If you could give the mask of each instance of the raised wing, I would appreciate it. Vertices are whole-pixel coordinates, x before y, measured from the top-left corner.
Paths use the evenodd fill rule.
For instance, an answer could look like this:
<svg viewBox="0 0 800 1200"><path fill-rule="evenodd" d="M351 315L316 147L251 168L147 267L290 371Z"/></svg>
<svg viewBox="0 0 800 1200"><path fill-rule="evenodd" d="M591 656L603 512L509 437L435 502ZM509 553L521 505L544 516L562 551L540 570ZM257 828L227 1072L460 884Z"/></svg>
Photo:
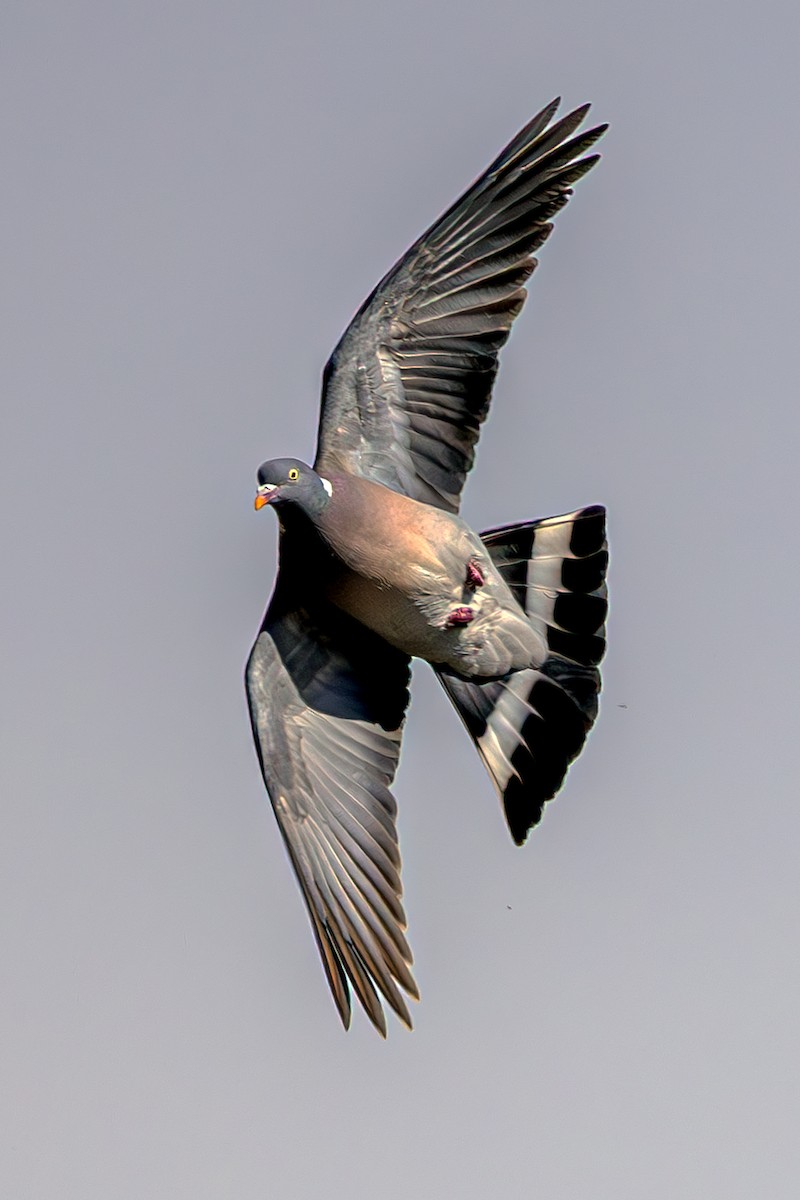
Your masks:
<svg viewBox="0 0 800 1200"><path fill-rule="evenodd" d="M267 788L306 903L331 990L345 1027L351 1022L350 986L383 1036L387 1030L381 995L409 1028L412 1022L399 988L419 998L409 967L413 958L403 932L407 924L401 901L400 861L395 823L396 805L389 788L397 767L404 714L408 700L409 660L359 624L329 608L313 613L293 605L281 578L247 665L246 682L256 746Z"/></svg>
<svg viewBox="0 0 800 1200"><path fill-rule="evenodd" d="M551 218L568 202L573 184L593 166L600 156L580 157L606 130L605 124L571 138L590 108L587 104L550 126L559 103L557 99L533 119L468 190L411 248L374 290L346 331L326 366L316 463L321 474L338 470L364 476L420 501L455 512L489 404L500 351L527 294L523 285L537 263L532 254L551 234Z"/></svg>

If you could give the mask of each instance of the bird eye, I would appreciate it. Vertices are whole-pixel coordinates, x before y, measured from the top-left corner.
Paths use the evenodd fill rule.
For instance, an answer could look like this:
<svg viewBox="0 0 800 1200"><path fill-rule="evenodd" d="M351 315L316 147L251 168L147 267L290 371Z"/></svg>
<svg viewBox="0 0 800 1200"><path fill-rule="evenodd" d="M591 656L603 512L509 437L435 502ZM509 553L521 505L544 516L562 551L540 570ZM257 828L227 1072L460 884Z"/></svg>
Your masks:
<svg viewBox="0 0 800 1200"><path fill-rule="evenodd" d="M288 472L288 479L291 481L296 481L299 477L299 471L296 467L291 467Z"/></svg>

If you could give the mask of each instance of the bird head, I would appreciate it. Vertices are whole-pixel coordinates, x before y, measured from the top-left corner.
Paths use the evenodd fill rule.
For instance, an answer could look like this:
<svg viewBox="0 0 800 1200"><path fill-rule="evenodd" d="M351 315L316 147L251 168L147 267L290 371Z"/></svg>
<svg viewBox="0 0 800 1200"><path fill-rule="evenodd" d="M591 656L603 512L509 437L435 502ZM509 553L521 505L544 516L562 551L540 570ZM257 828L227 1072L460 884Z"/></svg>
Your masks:
<svg viewBox="0 0 800 1200"><path fill-rule="evenodd" d="M258 510L267 505L280 506L293 505L312 517L321 512L330 500L331 485L306 464L299 460L291 458L279 458L262 463L257 472L258 485L254 508Z"/></svg>

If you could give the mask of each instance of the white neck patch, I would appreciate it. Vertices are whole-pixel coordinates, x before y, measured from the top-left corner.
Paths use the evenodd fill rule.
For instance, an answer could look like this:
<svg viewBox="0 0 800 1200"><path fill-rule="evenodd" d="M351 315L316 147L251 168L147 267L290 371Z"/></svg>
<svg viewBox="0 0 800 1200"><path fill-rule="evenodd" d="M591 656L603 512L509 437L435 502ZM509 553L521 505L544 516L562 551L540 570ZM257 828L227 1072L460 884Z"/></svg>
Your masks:
<svg viewBox="0 0 800 1200"><path fill-rule="evenodd" d="M333 492L333 486L331 482L327 479L323 477L320 477L321 482L328 496L332 496Z"/></svg>

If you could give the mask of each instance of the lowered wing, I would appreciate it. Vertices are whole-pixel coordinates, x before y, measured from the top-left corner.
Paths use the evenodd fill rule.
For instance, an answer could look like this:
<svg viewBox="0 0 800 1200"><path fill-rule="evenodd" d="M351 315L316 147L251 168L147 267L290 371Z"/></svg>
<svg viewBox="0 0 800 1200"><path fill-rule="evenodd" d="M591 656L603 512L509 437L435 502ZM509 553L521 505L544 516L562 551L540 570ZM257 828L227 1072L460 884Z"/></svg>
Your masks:
<svg viewBox="0 0 800 1200"><path fill-rule="evenodd" d="M401 901L400 861L395 821L396 805L389 788L397 767L404 715L408 700L409 659L356 622L328 607L311 612L294 604L281 577L247 665L246 682L256 748L273 807L305 900L330 987L345 1027L351 1022L351 987L377 1029L386 1035L382 997L409 1027L412 1023L400 988L415 998L419 997L410 969L412 958L404 933L406 921Z"/></svg>

